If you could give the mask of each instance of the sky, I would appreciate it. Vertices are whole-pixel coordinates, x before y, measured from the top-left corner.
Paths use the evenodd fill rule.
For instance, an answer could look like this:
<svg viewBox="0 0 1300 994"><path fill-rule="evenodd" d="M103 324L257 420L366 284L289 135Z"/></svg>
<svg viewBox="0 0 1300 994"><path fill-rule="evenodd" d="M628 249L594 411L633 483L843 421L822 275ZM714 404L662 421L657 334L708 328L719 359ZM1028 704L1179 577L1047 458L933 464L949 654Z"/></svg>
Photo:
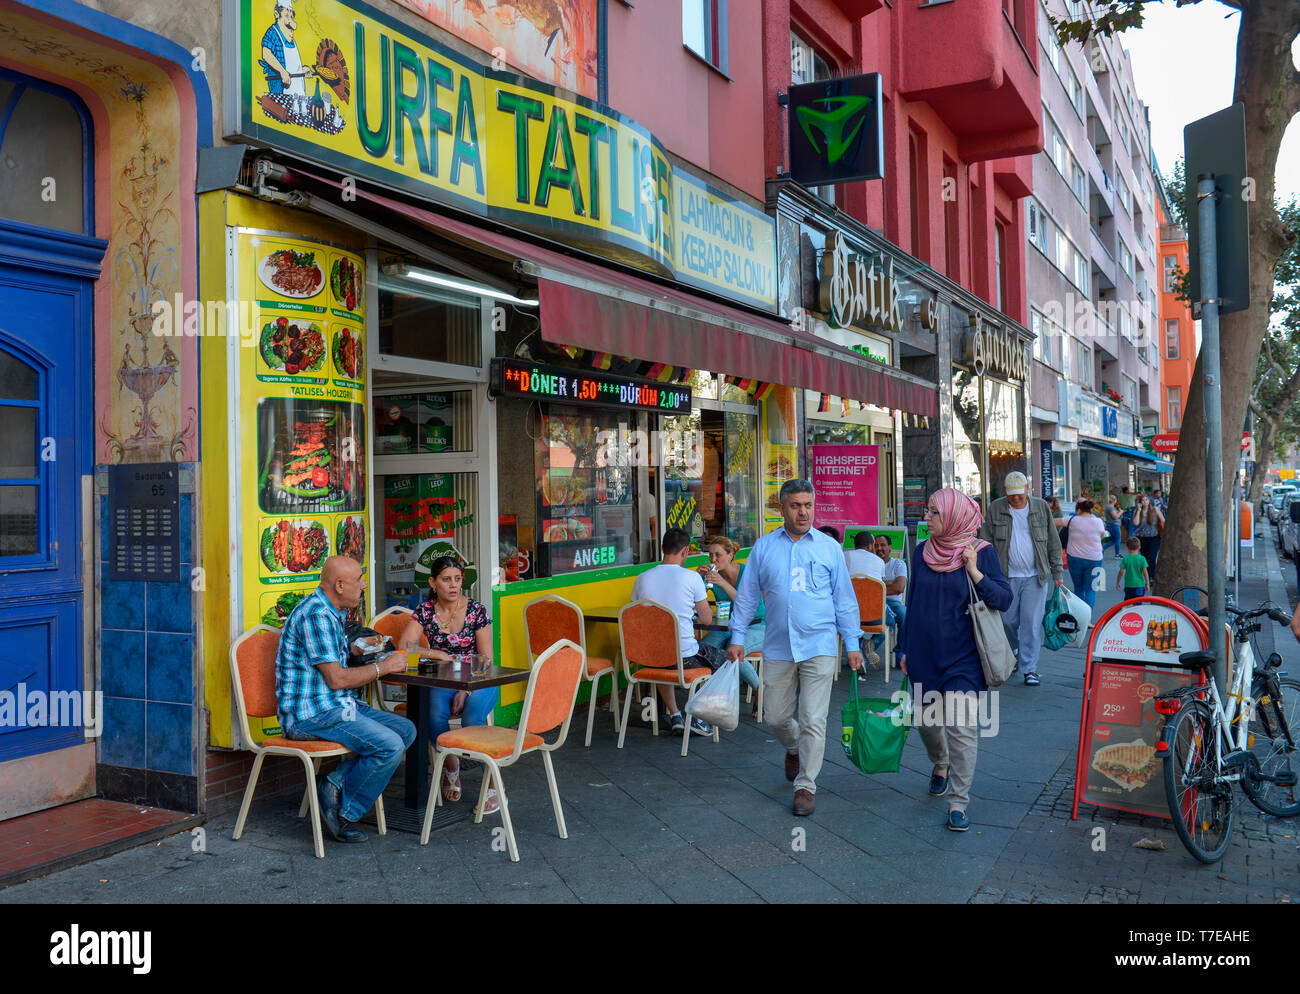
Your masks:
<svg viewBox="0 0 1300 994"><path fill-rule="evenodd" d="M1135 78L1135 95L1149 106L1152 143L1157 163L1166 179L1172 172L1175 160L1183 154L1183 128L1189 123L1225 107L1232 103L1236 55L1236 37L1240 18L1237 12L1213 0L1177 8L1172 0L1144 5L1145 25L1140 29L1126 31L1118 37L1130 54ZM1278 160L1276 178L1278 199L1300 198L1300 118L1293 120L1284 138ZM1292 48L1293 58L1300 66L1300 39Z"/></svg>

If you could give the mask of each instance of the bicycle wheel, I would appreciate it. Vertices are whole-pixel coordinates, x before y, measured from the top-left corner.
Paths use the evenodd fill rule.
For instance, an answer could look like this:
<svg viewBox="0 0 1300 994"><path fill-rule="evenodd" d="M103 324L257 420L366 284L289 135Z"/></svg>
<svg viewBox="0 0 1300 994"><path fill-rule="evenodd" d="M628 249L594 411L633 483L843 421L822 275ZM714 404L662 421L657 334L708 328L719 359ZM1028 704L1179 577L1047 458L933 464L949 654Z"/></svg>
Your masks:
<svg viewBox="0 0 1300 994"><path fill-rule="evenodd" d="M1165 736L1170 753L1164 760L1164 778L1166 794L1175 830L1188 851L1202 863L1213 863L1222 858L1230 843L1234 817L1231 783L1214 783L1216 729L1209 707L1204 702L1192 701L1172 721Z"/></svg>
<svg viewBox="0 0 1300 994"><path fill-rule="evenodd" d="M1267 813L1281 817L1288 817L1300 814L1300 783L1281 785L1269 778L1288 773L1293 781L1300 777L1300 705L1300 681L1292 678L1277 678L1281 695L1256 701L1256 713L1250 729L1254 737L1253 751L1259 762L1261 778L1246 777L1241 781L1244 791L1254 804Z"/></svg>

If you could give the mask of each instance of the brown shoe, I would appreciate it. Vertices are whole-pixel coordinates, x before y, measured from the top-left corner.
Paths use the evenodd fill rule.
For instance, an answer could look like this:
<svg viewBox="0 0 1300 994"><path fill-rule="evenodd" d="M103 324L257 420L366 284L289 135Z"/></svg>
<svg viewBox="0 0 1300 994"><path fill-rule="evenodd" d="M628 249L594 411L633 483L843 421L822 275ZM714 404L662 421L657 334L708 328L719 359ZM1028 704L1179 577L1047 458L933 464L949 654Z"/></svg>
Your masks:
<svg viewBox="0 0 1300 994"><path fill-rule="evenodd" d="M807 816L812 814L815 809L815 797L813 793L805 789L799 789L795 791L793 803L793 814L797 816Z"/></svg>
<svg viewBox="0 0 1300 994"><path fill-rule="evenodd" d="M795 779L799 772L800 766L798 754L793 754L787 753L784 766L786 779L791 782Z"/></svg>

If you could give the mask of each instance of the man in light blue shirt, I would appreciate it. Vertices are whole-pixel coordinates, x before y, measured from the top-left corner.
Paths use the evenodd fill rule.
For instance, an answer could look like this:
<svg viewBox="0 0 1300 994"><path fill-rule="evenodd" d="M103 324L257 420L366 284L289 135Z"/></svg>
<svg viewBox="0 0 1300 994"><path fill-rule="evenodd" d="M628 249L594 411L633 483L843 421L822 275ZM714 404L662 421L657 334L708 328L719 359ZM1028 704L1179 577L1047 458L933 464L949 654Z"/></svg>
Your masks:
<svg viewBox="0 0 1300 994"><path fill-rule="evenodd" d="M793 814L810 815L814 810L815 780L824 759L827 717L835 668L838 662L837 628L847 650L850 665L855 671L861 667L859 611L842 551L837 542L813 528L814 491L808 480L790 480L782 486L779 496L785 526L764 536L755 543L741 576L731 616L729 659L743 661L745 637L761 597L766 611L766 634L763 649L764 710L777 738L786 749L785 773L795 786Z"/></svg>

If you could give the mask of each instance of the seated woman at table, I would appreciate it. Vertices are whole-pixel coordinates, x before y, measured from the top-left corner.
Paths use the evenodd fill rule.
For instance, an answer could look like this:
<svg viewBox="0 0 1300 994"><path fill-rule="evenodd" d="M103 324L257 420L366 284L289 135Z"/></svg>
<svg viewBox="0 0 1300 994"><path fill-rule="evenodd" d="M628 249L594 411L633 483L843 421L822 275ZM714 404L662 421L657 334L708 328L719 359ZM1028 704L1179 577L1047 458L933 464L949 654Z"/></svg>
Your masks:
<svg viewBox="0 0 1300 994"><path fill-rule="evenodd" d="M419 649L422 658L445 661L471 652L491 657L493 649L491 622L484 606L462 594L463 568L455 558L447 556L433 560L429 582L432 595L416 609L402 634L399 647L404 650ZM468 693L433 687L429 692L431 715L431 742L449 729L452 715L461 715L463 727L485 725L499 698L498 688L492 687ZM455 802L461 798L459 758L449 754L443 769L441 788L444 801ZM483 813L495 812L499 805L494 787L489 789ZM431 648L423 649L419 644L422 631Z"/></svg>
<svg viewBox="0 0 1300 994"><path fill-rule="evenodd" d="M710 560L709 564L698 568L706 584L713 584L716 602L729 604L736 597L736 588L744 567L734 561L735 553L740 549L738 545L721 534L706 537L706 546ZM761 601L753 622L747 631L745 646L746 654L761 651L765 635L764 610ZM740 679L757 693L758 677L753 665L746 660L740 664ZM700 642L715 647L725 652L730 633L720 631L706 633ZM756 704L753 713L757 714Z"/></svg>

